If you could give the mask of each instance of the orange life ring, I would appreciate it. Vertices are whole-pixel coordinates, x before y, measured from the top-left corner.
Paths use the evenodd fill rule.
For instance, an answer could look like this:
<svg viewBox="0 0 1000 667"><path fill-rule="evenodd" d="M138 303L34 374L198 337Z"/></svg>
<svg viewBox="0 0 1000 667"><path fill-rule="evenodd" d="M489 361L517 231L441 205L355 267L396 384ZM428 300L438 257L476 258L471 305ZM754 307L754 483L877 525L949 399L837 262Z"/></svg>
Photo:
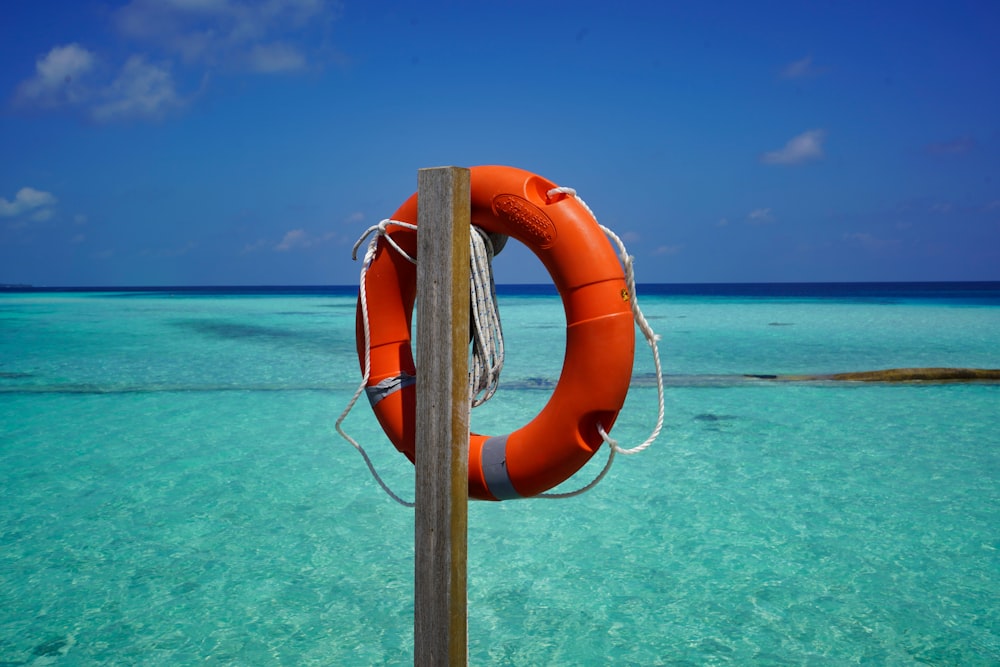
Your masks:
<svg viewBox="0 0 1000 667"><path fill-rule="evenodd" d="M634 325L624 273L614 249L595 219L576 198L565 194L547 195L557 185L533 173L506 166L471 167L471 223L487 231L507 235L527 245L547 268L562 299L566 318L566 349L561 375L550 399L538 415L526 425L504 436L471 435L469 449L469 497L478 499L499 500L537 495L566 480L586 463L604 442L597 425L609 432L624 402L632 371L635 338ZM365 388L379 423L396 448L413 462L415 454L416 371L411 346L411 325L416 293L416 267L395 249L381 240L365 276L369 322L370 374ZM388 227L392 240L412 257L416 257L416 231L400 227ZM411 195L393 215L393 220L417 224L417 194ZM363 371L365 355L364 321L359 297L357 316L357 349Z"/></svg>

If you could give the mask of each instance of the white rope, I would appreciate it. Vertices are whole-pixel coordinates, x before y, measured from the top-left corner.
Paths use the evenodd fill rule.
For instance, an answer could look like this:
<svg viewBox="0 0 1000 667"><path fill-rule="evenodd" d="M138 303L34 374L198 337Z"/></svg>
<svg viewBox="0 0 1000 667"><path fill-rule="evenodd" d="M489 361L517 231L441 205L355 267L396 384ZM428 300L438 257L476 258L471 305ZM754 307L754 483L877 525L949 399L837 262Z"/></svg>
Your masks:
<svg viewBox="0 0 1000 667"><path fill-rule="evenodd" d="M494 254L494 245L491 235L475 226L470 236L470 285L473 349L469 375L469 394L472 407L477 407L491 398L495 394L504 360L504 349L496 294L491 265ZM362 315L365 354L362 380L348 404L336 422L336 431L359 451L375 480L390 497L404 506L413 507L414 503L403 499L391 490L378 473L364 447L344 431L342 424L366 388L370 374L370 326L366 288L366 274L375 256L379 239L383 238L408 261L415 264L416 260L403 250L387 232L391 225L416 231L416 224L386 219L366 230L355 244L352 251L352 259L356 260L358 250L366 238L374 234L368 246L361 269L359 293Z"/></svg>
<svg viewBox="0 0 1000 667"><path fill-rule="evenodd" d="M415 231L417 228L415 224L388 219L384 219L377 224L370 227L366 230L354 245L352 251L352 260L356 260L358 249L365 239L375 232L375 236L370 243L362 269L363 275L367 272L367 269L374 257L377 242L380 237L384 237L389 244L406 259L412 263L416 264L416 259L412 257L402 249L388 233L387 230L390 225L397 226Z"/></svg>
<svg viewBox="0 0 1000 667"><path fill-rule="evenodd" d="M371 370L370 347L370 332L366 288L366 274L375 256L379 239L383 238L403 256L411 262L415 263L415 259L409 256L387 233L387 228L391 225L415 230L416 226L410 223L387 219L367 229L355 244L352 253L352 259L356 260L358 248L370 234L375 233L368 246L362 265L360 277L359 298L362 314L365 353L363 375L361 382L354 394L335 424L337 432L359 451L374 478L385 492L395 501L407 507L414 507L415 503L403 499L391 490L378 473L364 448L342 428L342 424L361 395L365 390Z"/></svg>
<svg viewBox="0 0 1000 667"><path fill-rule="evenodd" d="M624 448L608 434L603 425L598 422L598 430L603 440L609 447L609 457L604 467L593 481L581 488L571 492L538 494L538 497L553 499L567 498L579 495L595 487L604 477L610 469L616 454L633 455L646 449L655 441L662 429L665 409L664 390L661 363L657 343L661 339L654 331L639 307L636 291L633 262L634 258L628 253L623 241L610 229L599 223L600 227L615 245L625 270L626 284L634 320L642 332L652 352L656 374L658 397L658 413L656 425L650 435L643 443L631 448ZM556 187L546 192L549 199L558 194L564 194L574 197L596 221L596 216L584 200L577 195L575 189L567 187Z"/></svg>
<svg viewBox="0 0 1000 667"><path fill-rule="evenodd" d="M603 426L598 425L605 442L620 454L630 455L638 453L649 447L656 439L662 429L665 409L664 402L664 388L661 363L657 343L660 339L659 335L654 332L640 308L636 292L633 262L633 257L629 255L622 240L611 230L600 224L603 231L612 239L619 251L619 255L625 266L627 287L634 319L651 350L654 362L657 383L658 399L658 415L656 424L652 432L644 442L634 447L627 449L621 448L618 443L605 432Z"/></svg>
<svg viewBox="0 0 1000 667"><path fill-rule="evenodd" d="M496 391L504 361L504 344L491 261L495 255L493 241L488 233L474 225L470 237L470 282L472 350L472 359L469 370L469 394L472 408L477 407L492 398Z"/></svg>

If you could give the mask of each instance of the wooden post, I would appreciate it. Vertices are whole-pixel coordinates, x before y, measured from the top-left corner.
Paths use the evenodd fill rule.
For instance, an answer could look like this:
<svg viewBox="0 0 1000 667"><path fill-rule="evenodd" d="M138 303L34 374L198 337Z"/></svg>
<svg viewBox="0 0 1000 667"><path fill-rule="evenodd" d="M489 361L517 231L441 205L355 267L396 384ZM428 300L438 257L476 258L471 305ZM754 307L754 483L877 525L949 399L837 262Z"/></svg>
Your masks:
<svg viewBox="0 0 1000 667"><path fill-rule="evenodd" d="M422 666L467 665L467 529L469 413L470 408L468 384L470 220L470 171L464 168L444 167L418 170L417 293L417 358L415 472L416 476L415 507L414 665Z"/></svg>

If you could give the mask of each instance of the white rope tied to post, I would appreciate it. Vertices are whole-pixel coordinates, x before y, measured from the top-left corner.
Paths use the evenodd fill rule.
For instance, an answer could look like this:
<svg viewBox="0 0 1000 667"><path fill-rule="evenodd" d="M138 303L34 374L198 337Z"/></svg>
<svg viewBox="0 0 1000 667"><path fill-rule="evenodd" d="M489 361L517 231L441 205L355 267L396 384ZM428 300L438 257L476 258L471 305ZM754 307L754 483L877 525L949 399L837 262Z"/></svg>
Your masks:
<svg viewBox="0 0 1000 667"><path fill-rule="evenodd" d="M473 358L469 374L469 394L472 407L483 404L495 394L504 360L504 351L499 312L492 270L492 260L495 254L492 235L473 225L470 237L470 279L472 351ZM369 244L362 264L359 292L359 301L361 305L365 355L362 381L335 424L337 432L359 451L375 480L390 497L404 506L413 507L414 503L403 499L391 490L378 473L363 446L344 431L342 424L366 388L370 374L370 327L366 287L366 274L376 254L378 241L382 238L405 259L415 264L416 260L403 250L388 233L388 227L395 226L416 231L415 224L387 219L368 228L354 245L351 258L356 260L358 250L365 239L374 234Z"/></svg>
<svg viewBox="0 0 1000 667"><path fill-rule="evenodd" d="M359 299L362 316L364 339L364 364L362 381L335 424L336 431L345 439L361 454L373 477L381 487L393 500L406 507L415 507L415 502L405 500L396 494L379 475L363 446L347 433L341 426L365 389L371 372L370 343L370 330L366 286L366 274L375 256L379 239L384 238L395 250L412 263L417 261L404 251L391 237L387 232L389 225L415 230L417 225L389 219L385 219L365 231L355 244L352 251L352 260L357 260L357 252L364 240L374 233L366 251L360 274Z"/></svg>
<svg viewBox="0 0 1000 667"><path fill-rule="evenodd" d="M598 222L598 224L616 247L625 271L626 282L633 318L651 349L654 361L657 384L658 400L658 414L655 427L649 436L643 443L631 448L623 448L611 437L602 424L598 423L598 430L603 440L609 447L609 457L604 467L593 481L577 490L563 493L544 493L537 496L542 498L557 499L572 497L583 493L595 487L605 476L611 468L616 454L633 455L645 450L655 441L662 429L665 409L664 390L661 363L657 343L661 338L654 331L639 307L635 284L633 257L629 255L623 241L609 228ZM597 218L592 210L573 188L565 187L556 187L546 192L549 199L558 194L564 194L574 197L587 211L596 222Z"/></svg>

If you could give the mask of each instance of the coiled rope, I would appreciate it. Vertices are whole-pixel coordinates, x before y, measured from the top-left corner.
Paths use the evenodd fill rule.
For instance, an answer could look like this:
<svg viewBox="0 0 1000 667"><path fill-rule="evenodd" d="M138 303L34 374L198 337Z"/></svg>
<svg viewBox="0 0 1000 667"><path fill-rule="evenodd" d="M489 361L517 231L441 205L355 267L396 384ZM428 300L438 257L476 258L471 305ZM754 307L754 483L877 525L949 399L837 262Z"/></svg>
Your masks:
<svg viewBox="0 0 1000 667"><path fill-rule="evenodd" d="M504 347L492 267L496 246L502 246L507 237L491 234L473 225L474 234L470 234L470 278L472 357L469 373L469 392L471 408L482 405L496 393L504 359ZM608 473L617 454L630 455L643 451L655 441L662 429L664 414L664 391L660 359L657 342L661 339L652 329L639 306L636 293L633 260L619 236L602 224L597 223L616 247L625 271L626 282L633 318L651 349L655 366L658 396L658 413L656 425L650 435L643 443L631 448L624 448L610 436L602 424L598 423L598 431L609 448L609 458L600 473L588 484L571 492L537 494L538 498L559 499L579 495L595 487ZM417 262L393 240L388 230L391 225L416 231L416 224L386 219L367 229L353 246L352 259L356 260L358 250L364 241L374 233L363 259L360 276L359 298L362 314L365 351L363 377L357 389L335 424L337 432L359 451L375 480L393 500L408 508L415 504L398 496L379 475L365 449L343 429L343 423L367 385L370 373L370 329L365 277L375 256L379 239L384 238L396 252L413 264ZM557 194L572 196L597 220L593 212L572 187L557 187L546 192L550 200Z"/></svg>
<svg viewBox="0 0 1000 667"><path fill-rule="evenodd" d="M469 391L471 407L477 407L492 398L496 391L504 361L504 343L492 267L492 261L495 255L493 236L480 228L473 226L470 236L470 298L472 345L472 359L469 370Z"/></svg>

